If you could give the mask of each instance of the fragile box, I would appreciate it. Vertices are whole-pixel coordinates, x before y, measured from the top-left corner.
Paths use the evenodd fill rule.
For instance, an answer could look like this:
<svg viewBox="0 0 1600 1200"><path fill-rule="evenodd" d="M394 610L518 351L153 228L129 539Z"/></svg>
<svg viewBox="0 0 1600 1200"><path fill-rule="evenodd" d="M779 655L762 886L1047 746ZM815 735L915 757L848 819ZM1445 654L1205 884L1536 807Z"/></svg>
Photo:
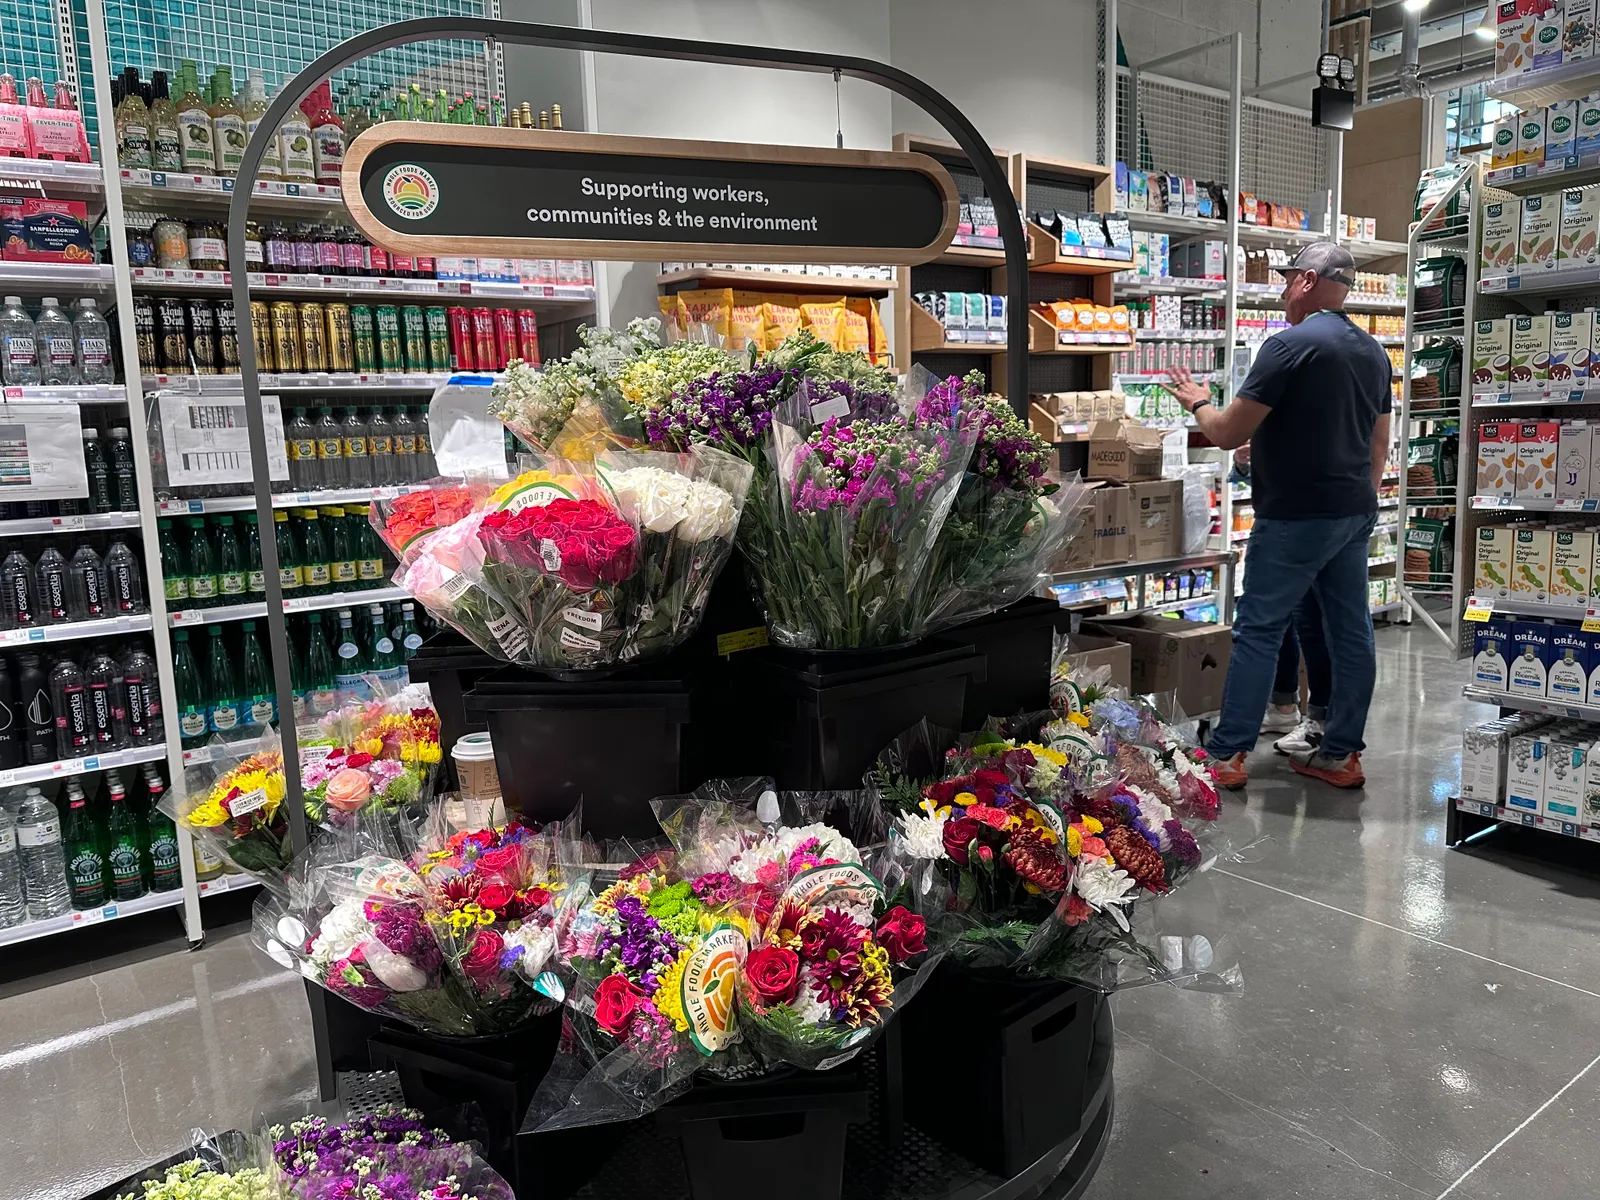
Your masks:
<svg viewBox="0 0 1600 1200"><path fill-rule="evenodd" d="M1232 635L1231 626L1163 617L1142 613L1119 619L1108 619L1083 626L1097 636L1106 636L1128 643L1131 649L1132 689L1136 694L1174 692L1184 715L1191 717L1219 710L1231 651Z"/></svg>
<svg viewBox="0 0 1600 1200"><path fill-rule="evenodd" d="M1097 566L1127 562L1132 555L1131 524L1131 492L1127 487L1101 483L1091 493L1094 507L1092 549L1093 565Z"/></svg>
<svg viewBox="0 0 1600 1200"><path fill-rule="evenodd" d="M1086 478L1127 482L1159 479L1162 462L1162 432L1127 420L1113 421L1098 421L1091 427Z"/></svg>

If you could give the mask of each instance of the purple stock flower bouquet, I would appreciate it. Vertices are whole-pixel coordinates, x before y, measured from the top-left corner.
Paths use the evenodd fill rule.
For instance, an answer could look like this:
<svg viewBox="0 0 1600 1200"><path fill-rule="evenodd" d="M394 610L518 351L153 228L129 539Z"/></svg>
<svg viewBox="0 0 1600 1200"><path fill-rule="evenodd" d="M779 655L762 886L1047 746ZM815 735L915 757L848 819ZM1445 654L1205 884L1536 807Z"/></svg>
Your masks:
<svg viewBox="0 0 1600 1200"><path fill-rule="evenodd" d="M507 1183L478 1157L472 1145L456 1142L440 1130L429 1128L417 1111L386 1107L373 1114L333 1125L325 1117L307 1117L287 1126L270 1126L266 1132L284 1196L292 1200L512 1200L513 1192Z"/></svg>

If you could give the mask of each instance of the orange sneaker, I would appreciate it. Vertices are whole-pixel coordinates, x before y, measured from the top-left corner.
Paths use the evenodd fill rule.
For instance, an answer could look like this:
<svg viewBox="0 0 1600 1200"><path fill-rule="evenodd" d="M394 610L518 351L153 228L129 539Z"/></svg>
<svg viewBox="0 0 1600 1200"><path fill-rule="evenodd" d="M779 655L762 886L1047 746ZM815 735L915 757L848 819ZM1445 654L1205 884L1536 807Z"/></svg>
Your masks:
<svg viewBox="0 0 1600 1200"><path fill-rule="evenodd" d="M1213 759L1212 764L1216 784L1220 787L1233 790L1241 789L1246 785L1248 776L1245 764L1246 755L1244 751L1224 759Z"/></svg>
<svg viewBox="0 0 1600 1200"><path fill-rule="evenodd" d="M1316 750L1308 754L1290 754L1291 767L1298 773L1319 779L1339 788L1352 789L1364 787L1365 779L1361 765L1359 752L1354 752L1341 759L1330 757Z"/></svg>

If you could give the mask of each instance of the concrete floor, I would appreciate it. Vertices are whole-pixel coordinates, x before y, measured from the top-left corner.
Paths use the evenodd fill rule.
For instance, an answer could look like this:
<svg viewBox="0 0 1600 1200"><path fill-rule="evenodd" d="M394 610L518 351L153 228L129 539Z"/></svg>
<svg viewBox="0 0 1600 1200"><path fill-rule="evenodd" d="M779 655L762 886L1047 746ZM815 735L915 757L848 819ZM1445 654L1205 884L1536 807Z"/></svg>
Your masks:
<svg viewBox="0 0 1600 1200"><path fill-rule="evenodd" d="M1600 917L1595 848L1520 829L1498 831L1466 853L1443 848L1445 808L1457 776L1462 721L1488 711L1459 699L1464 672L1423 632L1381 631L1379 695L1370 720L1366 792L1342 793L1294 775L1263 740L1246 800L1225 806L1226 829L1245 851L1217 879L1247 976L1237 998L1144 988L1117 996L1117 1120L1105 1161L1087 1196L1249 1200L1560 1198L1600 1193L1600 1150L1590 1126L1600 1086L1600 956L1593 952ZM191 1127L246 1126L314 1098L315 1075L302 985L258 956L238 929L214 932L203 950L186 953L168 913L77 934L0 959L0 1110L9 1128L0 1143L0 1200L73 1200L187 1144ZM227 895L207 904L217 922L249 912Z"/></svg>

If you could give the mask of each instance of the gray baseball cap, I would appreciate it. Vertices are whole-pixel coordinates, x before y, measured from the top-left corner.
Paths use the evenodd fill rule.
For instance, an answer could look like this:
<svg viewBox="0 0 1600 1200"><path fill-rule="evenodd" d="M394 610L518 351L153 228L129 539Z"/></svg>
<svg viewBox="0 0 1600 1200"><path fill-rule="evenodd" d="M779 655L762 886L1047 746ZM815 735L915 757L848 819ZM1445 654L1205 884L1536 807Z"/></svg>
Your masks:
<svg viewBox="0 0 1600 1200"><path fill-rule="evenodd" d="M1354 284L1355 260L1348 250L1333 241L1318 241L1304 247L1283 271L1314 271L1320 279L1334 281L1350 287Z"/></svg>

